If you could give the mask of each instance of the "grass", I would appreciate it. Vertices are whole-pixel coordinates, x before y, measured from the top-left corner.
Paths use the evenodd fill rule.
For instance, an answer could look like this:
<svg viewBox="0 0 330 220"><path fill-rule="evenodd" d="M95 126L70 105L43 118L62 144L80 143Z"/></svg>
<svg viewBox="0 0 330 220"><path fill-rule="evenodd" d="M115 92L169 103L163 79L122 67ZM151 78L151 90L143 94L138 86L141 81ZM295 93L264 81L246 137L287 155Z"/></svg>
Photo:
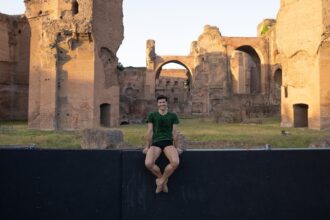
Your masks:
<svg viewBox="0 0 330 220"><path fill-rule="evenodd" d="M240 147L255 146L264 146L265 144L269 144L273 147L285 148L298 147L307 147L313 142L330 135L330 131L319 131L303 128L281 128L279 124L279 119L273 118L268 118L263 120L263 124L238 124L216 123L211 119L198 119L181 119L181 122L178 127L180 132L190 141L201 142L215 142L223 145ZM122 126L118 128L123 131L126 141L131 144L136 143L142 144L141 136L143 136L146 129L146 125L131 125L127 126ZM288 131L290 134L286 136L280 134L282 130Z"/></svg>
<svg viewBox="0 0 330 220"><path fill-rule="evenodd" d="M33 144L37 145L38 147L45 148L59 148L76 149L80 149L80 136L79 132L69 131L63 131L59 132L51 131L42 131L30 129L27 128L27 123L22 121L18 122L0 122L0 145L20 145L29 146Z"/></svg>
<svg viewBox="0 0 330 220"><path fill-rule="evenodd" d="M263 146L268 143L273 147L283 148L304 147L308 147L311 143L330 135L330 131L319 131L303 128L281 128L279 125L279 119L273 118L269 118L263 119L263 124L237 124L215 123L212 119L204 118L202 119L194 118L182 119L178 127L179 131L184 135L189 142L197 142L196 146L206 144L213 141L216 145L232 147L232 146L241 147ZM80 132L68 131L55 132L53 131L42 131L27 129L27 122L2 122L0 125L0 145L28 145L35 144L39 147L44 148L55 148L80 149ZM124 134L124 138L131 146L138 147L142 147L143 142L142 137L146 131L146 124L135 124L133 125L124 125L112 129L121 130ZM286 136L281 134L282 129L290 133Z"/></svg>

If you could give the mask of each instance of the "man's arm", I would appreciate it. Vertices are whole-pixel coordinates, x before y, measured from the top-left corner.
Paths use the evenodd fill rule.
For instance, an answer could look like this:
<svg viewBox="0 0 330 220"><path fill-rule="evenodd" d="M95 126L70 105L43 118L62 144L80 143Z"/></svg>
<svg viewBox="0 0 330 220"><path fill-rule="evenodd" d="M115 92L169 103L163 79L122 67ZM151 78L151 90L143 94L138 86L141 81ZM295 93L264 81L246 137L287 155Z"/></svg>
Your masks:
<svg viewBox="0 0 330 220"><path fill-rule="evenodd" d="M147 131L145 137L145 146L143 150L143 153L146 154L150 147L152 143L151 144L152 140L153 130L153 125L152 123L148 123L148 126Z"/></svg>
<svg viewBox="0 0 330 220"><path fill-rule="evenodd" d="M174 146L177 150L180 155L182 152L182 150L180 146L179 145L179 138L177 130L177 125L175 124L173 124L172 134L173 140L173 144Z"/></svg>
<svg viewBox="0 0 330 220"><path fill-rule="evenodd" d="M176 141L178 137L177 129L177 125L175 124L173 124L172 130L172 134L173 140L175 140Z"/></svg>

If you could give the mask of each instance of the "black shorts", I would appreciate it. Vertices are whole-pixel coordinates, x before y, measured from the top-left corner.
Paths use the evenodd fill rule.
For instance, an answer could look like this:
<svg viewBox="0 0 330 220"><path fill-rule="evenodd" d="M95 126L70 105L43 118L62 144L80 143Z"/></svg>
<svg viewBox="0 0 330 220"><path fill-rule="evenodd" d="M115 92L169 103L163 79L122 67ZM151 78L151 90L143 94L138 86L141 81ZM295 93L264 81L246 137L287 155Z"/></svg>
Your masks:
<svg viewBox="0 0 330 220"><path fill-rule="evenodd" d="M153 142L151 146L153 146L161 148L163 150L165 147L173 145L173 141L171 140L166 140L162 141L159 141L154 143Z"/></svg>

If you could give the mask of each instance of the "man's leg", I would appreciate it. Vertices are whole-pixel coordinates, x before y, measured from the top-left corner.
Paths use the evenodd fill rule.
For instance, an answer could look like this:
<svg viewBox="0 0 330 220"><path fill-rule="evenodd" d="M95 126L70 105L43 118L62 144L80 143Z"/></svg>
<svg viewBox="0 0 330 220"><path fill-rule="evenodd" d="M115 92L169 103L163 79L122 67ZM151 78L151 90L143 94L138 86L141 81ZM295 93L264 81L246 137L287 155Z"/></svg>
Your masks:
<svg viewBox="0 0 330 220"><path fill-rule="evenodd" d="M157 179L161 177L162 175L160 169L155 163L157 159L160 155L162 151L161 148L153 146L151 146L147 152L145 162L145 166L157 177L156 182L156 186L157 185L155 193L159 194L162 190L163 192L163 185L158 185L157 183Z"/></svg>
<svg viewBox="0 0 330 220"><path fill-rule="evenodd" d="M165 147L164 151L165 155L168 159L169 160L169 164L165 167L163 175L159 178L156 179L156 183L158 187L160 185L164 187L164 192L168 192L167 185L168 178L172 175L175 170L179 165L180 160L179 159L179 155L177 149L173 146L172 145L170 146Z"/></svg>
<svg viewBox="0 0 330 220"><path fill-rule="evenodd" d="M145 163L146 168L152 172L157 178L159 178L163 175L162 174L159 167L155 164L156 161L162 152L161 148L153 146L151 146L147 152L146 154Z"/></svg>

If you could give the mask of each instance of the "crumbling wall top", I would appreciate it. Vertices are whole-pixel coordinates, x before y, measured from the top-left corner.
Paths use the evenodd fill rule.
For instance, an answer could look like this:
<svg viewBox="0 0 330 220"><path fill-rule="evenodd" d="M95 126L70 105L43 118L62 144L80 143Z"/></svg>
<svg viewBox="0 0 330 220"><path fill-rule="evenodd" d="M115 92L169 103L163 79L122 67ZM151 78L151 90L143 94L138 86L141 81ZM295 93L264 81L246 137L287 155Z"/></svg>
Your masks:
<svg viewBox="0 0 330 220"><path fill-rule="evenodd" d="M222 38L221 34L218 27L209 25L205 25L204 28L203 33L199 36L198 41L198 51L200 54L214 52L220 52L224 50L224 42Z"/></svg>

